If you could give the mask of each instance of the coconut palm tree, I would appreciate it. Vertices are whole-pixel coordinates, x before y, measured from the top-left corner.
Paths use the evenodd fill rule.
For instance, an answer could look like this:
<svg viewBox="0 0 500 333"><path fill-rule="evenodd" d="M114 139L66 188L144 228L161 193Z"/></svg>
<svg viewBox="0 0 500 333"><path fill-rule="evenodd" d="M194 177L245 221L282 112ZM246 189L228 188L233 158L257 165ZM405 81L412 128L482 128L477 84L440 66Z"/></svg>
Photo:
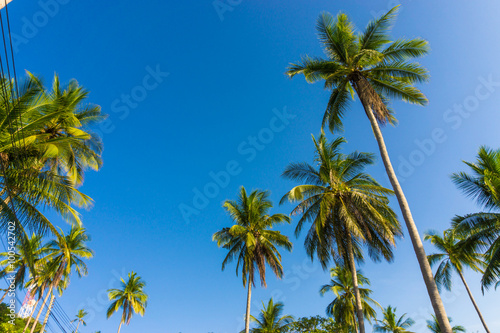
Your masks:
<svg viewBox="0 0 500 333"><path fill-rule="evenodd" d="M87 325L84 319L88 314L84 309L80 309L75 317L76 318L72 320L71 323L76 322L77 322L77 326L75 332L73 333L77 333L80 323L84 326L86 326Z"/></svg>
<svg viewBox="0 0 500 333"><path fill-rule="evenodd" d="M428 255L428 259L431 265L439 264L435 274L435 278L438 288L444 286L447 290L451 290L452 284L451 276L454 271L459 275L466 289L472 303L487 333L491 333L490 332L467 283L463 274L464 267L468 267L477 272L481 272L485 266L483 254L477 252L477 248L482 245L482 242L471 242L467 239L463 239L454 229L448 229L443 232L441 237L437 232L433 231L426 232L424 239L429 241L442 252Z"/></svg>
<svg viewBox="0 0 500 333"><path fill-rule="evenodd" d="M93 258L93 251L86 245L90 240L90 236L86 233L86 229L77 225L73 225L66 236L61 229L60 232L61 236L54 240L50 241L47 245L47 254L42 260L47 263L48 268L45 274L41 276L40 283L44 283L44 280L50 279L51 281L46 298L40 309L42 311L48 298L50 299L42 329L45 329L52 307L55 297L54 288L58 288L60 295L69 283L72 268L76 272L79 277L87 275L87 266L83 260Z"/></svg>
<svg viewBox="0 0 500 333"><path fill-rule="evenodd" d="M404 314L398 318L396 314L396 308L393 308L389 305L387 308L383 309L383 313L384 319L380 321L378 319L376 324L374 327L374 332L381 333L413 333L413 332L406 330L414 324L414 320L410 318L405 318L406 314Z"/></svg>
<svg viewBox="0 0 500 333"><path fill-rule="evenodd" d="M433 320L427 320L427 327L431 332L436 333L440 333L444 332L442 331L435 315L432 315ZM456 325L458 326L453 326L451 332L454 333L462 332L466 332L466 329L462 326L460 326ZM447 318L450 323L452 322L451 318Z"/></svg>
<svg viewBox="0 0 500 333"><path fill-rule="evenodd" d="M0 257L5 258L4 260L0 261L0 266L4 267L4 269L0 271L0 278L5 277L10 272L15 272L14 283L17 288L23 288L28 280L30 274L34 271L36 263L42 256L47 248L42 246L42 236L34 234L33 233L31 237L23 237L14 247L16 252L12 256L7 252L0 253ZM0 303L2 302L8 293L8 289L0 299Z"/></svg>
<svg viewBox="0 0 500 333"><path fill-rule="evenodd" d="M346 141L342 138L338 138L332 142L328 142L325 136L321 135L317 141L313 138L316 150L315 166L304 163L292 163L285 169L283 176L289 179L306 183L293 188L282 198L281 203L287 200L299 203L293 211L291 215L302 214L295 231L298 237L306 221L312 222L305 240L306 251L313 260L315 254L325 269L330 260L343 261L352 274L353 291L355 295L358 325L360 332L364 332L364 320L361 295L358 290L357 274L355 260L363 260L363 247L367 247L369 256L376 261L382 258L388 261L392 261L395 238L401 236L401 227L394 212L389 206L388 196L394 192L381 186L370 176L363 172L364 168L374 162L374 158L371 154L355 152L348 155L340 153L340 145Z"/></svg>
<svg viewBox="0 0 500 333"><path fill-rule="evenodd" d="M290 218L282 214L268 215L273 203L269 199L269 192L256 190L247 195L246 189L242 186L237 201L227 200L222 205L236 225L224 228L213 235L213 239L219 246L229 250L222 264L222 271L226 268L227 264L236 259L236 272L237 276L241 267L243 285L248 288L245 323L245 333L249 333L251 294L252 285L255 285L255 274L259 274L262 287L266 285L266 263L279 279L283 276L283 269L281 263L281 256L276 247L282 247L291 252L292 244L287 237L275 230L270 229L276 225L290 222Z"/></svg>
<svg viewBox="0 0 500 333"><path fill-rule="evenodd" d="M335 322L348 329L357 332L357 319L358 313L356 310L356 299L351 272L348 267L339 265L330 270L331 276L331 282L322 286L319 293L323 296L326 292L332 292L335 296L334 300L328 305L326 311L327 315L334 318ZM370 281L358 270L356 275L357 279L358 289L362 305L363 315L369 322L376 317L376 312L372 305L382 308L376 301L370 298L371 290L360 286L370 285Z"/></svg>
<svg viewBox="0 0 500 333"><path fill-rule="evenodd" d="M479 150L476 163L463 161L471 170L471 174L463 172L452 174L452 181L469 197L473 198L486 211L470 214L463 216L458 216L453 219L453 226L462 236L467 238L469 242L478 242L485 253L486 266L481 281L483 291L496 282L500 286L500 149L496 150L483 146Z"/></svg>
<svg viewBox="0 0 500 333"><path fill-rule="evenodd" d="M395 7L385 14L369 23L363 32L356 34L354 25L345 13L339 13L336 18L325 12L318 19L317 28L320 41L324 47L327 59L306 56L300 62L290 65L287 74L291 77L301 73L309 83L325 80L325 88L332 91L323 119L323 126L328 125L331 131L342 130L342 122L348 109L350 96L357 95L369 120L379 148L386 171L399 203L435 313L445 332L451 332L444 307L432 275L432 270L427 260L423 245L406 199L391 162L380 127L387 123L395 123L396 120L392 111L387 105L389 98L401 99L406 102L422 105L427 103L426 97L413 85L427 80L429 76L427 70L411 59L427 54L429 49L427 41L420 38L391 40L389 32L399 7Z"/></svg>
<svg viewBox="0 0 500 333"><path fill-rule="evenodd" d="M124 323L128 325L134 313L137 313L144 317L148 296L144 291L146 283L142 279L142 278L132 271L128 275L127 282L122 277L121 282L121 289L108 289L108 297L112 302L107 311L107 318L109 318L122 307L123 311L118 329L118 333L119 333L122 325Z"/></svg>
<svg viewBox="0 0 500 333"><path fill-rule="evenodd" d="M49 229L56 235L57 231L38 208L49 207L55 210L70 222L80 223L79 213L71 206L89 207L91 200L74 187L82 183L84 169L89 168L97 169L101 164L100 156L102 149L98 139L88 131L88 125L103 118L97 106L82 107L87 93L75 83L70 83L69 88L62 92L54 88L61 95L56 98L56 94L47 92L37 77L29 73L28 78L21 84L19 98L7 94L0 108L0 155L1 159L0 180L0 222L5 224L9 221L21 221L19 229L26 228L42 233ZM0 85L3 91L11 92L9 88L12 83L4 78L0 78ZM55 81L55 87L59 86L57 75Z"/></svg>
<svg viewBox="0 0 500 333"><path fill-rule="evenodd" d="M250 330L253 333L280 333L287 332L290 325L294 320L293 316L289 315L284 315L282 316L284 304L281 302L274 303L272 297L268 302L267 307L262 301L263 308L260 313L258 318L251 316L251 320L258 325Z"/></svg>

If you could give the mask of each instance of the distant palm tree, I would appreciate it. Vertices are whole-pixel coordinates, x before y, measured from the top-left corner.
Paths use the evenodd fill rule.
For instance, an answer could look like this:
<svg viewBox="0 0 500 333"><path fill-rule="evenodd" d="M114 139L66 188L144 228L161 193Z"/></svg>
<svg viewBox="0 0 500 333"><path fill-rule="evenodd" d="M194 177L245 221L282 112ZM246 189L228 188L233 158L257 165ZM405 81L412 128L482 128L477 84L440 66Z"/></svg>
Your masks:
<svg viewBox="0 0 500 333"><path fill-rule="evenodd" d="M436 316L432 315L433 320L427 320L427 327L431 332L436 333L443 333L437 320ZM451 332L454 333L462 332L466 332L466 329L462 326L453 326ZM448 318L448 319L450 323L452 322L451 318Z"/></svg>
<svg viewBox="0 0 500 333"><path fill-rule="evenodd" d="M271 298L266 306L263 302L263 308L260 313L258 319L251 315L251 321L255 322L258 325L250 330L253 333L282 333L287 332L289 326L294 320L293 316L289 315L282 315L284 304L281 302L274 303L273 299Z"/></svg>
<svg viewBox="0 0 500 333"><path fill-rule="evenodd" d="M302 73L309 83L325 80L325 89L332 90L323 119L323 126L328 125L331 131L343 130L342 123L349 106L349 98L356 93L369 120L378 145L386 171L399 203L422 273L434 310L445 332L450 333L451 329L439 293L432 276L432 270L427 261L426 254L410 209L391 162L380 127L387 123L395 123L396 119L387 105L390 97L419 105L425 105L428 101L424 94L414 86L416 83L425 82L429 77L428 71L412 59L428 54L428 42L420 38L391 40L390 33L399 5L378 18L371 21L362 33L356 33L354 25L345 13L339 13L335 19L330 13L323 13L318 19L317 28L320 41L327 55L327 59L306 56L299 62L289 66L287 74L291 77Z"/></svg>
<svg viewBox="0 0 500 333"><path fill-rule="evenodd" d="M322 286L320 290L321 295L331 291L335 296L334 300L327 306L326 313L342 326L350 330L353 329L357 333L357 319L358 313L356 310L356 298L353 284L352 275L348 267L342 266L337 266L331 269L331 282ZM358 270L356 275L357 277L357 283L360 287L358 289L361 300L363 312L363 317L370 321L376 317L376 311L371 304L382 308L376 301L370 298L371 290L360 286L370 285L370 281Z"/></svg>
<svg viewBox="0 0 500 333"><path fill-rule="evenodd" d="M77 317L71 321L71 323L76 322L77 322L77 326L75 332L73 333L77 333L80 323L84 326L86 326L87 325L84 319L88 314L84 309L80 309L75 317Z"/></svg>
<svg viewBox="0 0 500 333"><path fill-rule="evenodd" d="M471 169L472 175L464 172L452 174L452 181L468 196L476 200L479 205L488 211L464 215L466 216L458 216L453 219L453 226L465 237L470 241L475 242L481 242L486 255L485 257L486 265L481 281L483 291L496 282L498 287L500 284L500 149L495 150L482 146L479 150L476 163L463 161Z"/></svg>
<svg viewBox="0 0 500 333"><path fill-rule="evenodd" d="M123 310L118 330L119 333L121 328L122 324L128 325L134 313L144 316L147 305L148 296L144 291L146 283L134 272L129 272L127 282L122 277L121 282L121 289L109 289L108 294L109 298L112 302L107 311L107 318L109 318L121 308Z"/></svg>
<svg viewBox="0 0 500 333"><path fill-rule="evenodd" d="M391 308L393 307L389 306L385 309L383 309L383 313L384 319L380 321L378 319L376 324L374 327L374 332L381 333L413 333L415 332L408 331L407 328L411 327L415 322L410 318L403 318L407 315L404 314L398 318L396 315L396 308Z"/></svg>
<svg viewBox="0 0 500 333"><path fill-rule="evenodd" d="M434 231L427 232L424 239L429 241L442 252L428 255L428 258L431 265L439 264L438 268L435 274L435 279L438 287L443 286L448 290L451 290L452 284L451 276L453 271L459 275L466 289L472 303L487 333L491 333L490 332L467 283L463 274L464 267L468 267L477 272L481 272L485 265L484 260L484 255L477 252L477 248L482 245L482 242L470 242L469 240L461 238L454 229L449 229L444 231L442 237Z"/></svg>
<svg viewBox="0 0 500 333"><path fill-rule="evenodd" d="M356 298L357 318L360 332L364 332L364 320L361 295L358 291L355 260L363 260L363 246L367 248L371 258L376 261L382 258L391 262L396 238L402 235L401 228L394 211L390 208L387 196L392 195L392 191L381 186L370 176L363 172L366 166L374 163L373 154L355 152L348 155L340 153L340 145L346 141L342 138L338 138L332 142L328 142L325 136L321 135L317 142L313 137L316 150L315 166L304 163L292 163L284 170L283 177L306 184L293 187L280 201L300 202L291 214L302 214L295 231L298 236L305 222L311 221L312 223L305 240L306 251L312 259L315 254L325 269L331 259L344 261L352 275L353 292Z"/></svg>
<svg viewBox="0 0 500 333"><path fill-rule="evenodd" d="M248 288L245 324L245 332L249 333L251 294L251 288L255 283L255 273L259 274L262 287L266 285L266 277L265 273L267 264L278 278L282 278L283 272L281 261L281 256L276 247L280 246L291 252L292 245L287 236L282 235L279 231L269 230L276 225L283 223L290 223L290 218L283 214L269 215L269 211L272 207L272 203L269 199L269 192L256 190L247 195L246 188L242 187L237 201L226 200L223 206L231 218L236 224L229 228L224 228L213 235L213 239L219 246L229 250L222 264L223 271L227 264L237 259L236 272L237 276L241 267L243 283Z"/></svg>

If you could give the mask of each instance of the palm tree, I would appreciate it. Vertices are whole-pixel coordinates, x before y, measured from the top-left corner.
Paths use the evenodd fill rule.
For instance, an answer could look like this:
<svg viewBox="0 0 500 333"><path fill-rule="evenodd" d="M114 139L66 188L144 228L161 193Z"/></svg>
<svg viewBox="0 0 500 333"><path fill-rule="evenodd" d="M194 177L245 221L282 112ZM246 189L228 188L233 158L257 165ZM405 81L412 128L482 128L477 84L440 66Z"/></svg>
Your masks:
<svg viewBox="0 0 500 333"><path fill-rule="evenodd" d="M41 234L49 229L56 235L57 231L39 209L39 207L50 207L70 222L80 223L80 215L72 206L88 207L93 201L74 187L82 183L84 169L90 168L97 169L101 164L100 156L102 149L98 139L87 130L88 125L103 118L97 106L82 106L87 93L73 82L57 99L54 94L47 92L38 78L29 73L28 78L21 84L19 97L7 95L0 109L0 159L2 166L0 173L1 184L0 193L0 222L5 224L9 221L20 221L19 229L27 228ZM10 91L11 81L0 77L0 85L3 91Z"/></svg>
<svg viewBox="0 0 500 333"><path fill-rule="evenodd" d="M432 315L433 320L427 320L427 327L431 332L436 333L440 333L444 332L442 331L435 315ZM452 333L465 332L466 332L465 328L462 326L453 326L451 330ZM448 322L452 322L451 318L448 318Z"/></svg>
<svg viewBox="0 0 500 333"><path fill-rule="evenodd" d="M88 314L84 309L80 309L75 317L75 319L71 321L71 323L76 322L77 322L77 326L75 332L73 333L77 333L80 323L84 326L86 326L87 325L84 319Z"/></svg>
<svg viewBox="0 0 500 333"><path fill-rule="evenodd" d="M251 329L251 333L282 333L287 332L287 330L294 319L292 315L285 315L281 316L283 311L284 304L281 302L274 303L273 299L271 298L266 306L263 302L263 308L260 313L258 319L251 315L251 320L257 324L257 327Z"/></svg>
<svg viewBox="0 0 500 333"><path fill-rule="evenodd" d="M128 274L128 280L121 279L121 289L108 289L108 297L112 302L107 311L107 318L109 318L122 307L123 311L118 329L118 333L119 333L122 325L124 323L128 325L134 313L137 313L144 316L147 305L148 296L144 291L146 283L142 279L142 278L133 271Z"/></svg>
<svg viewBox="0 0 500 333"><path fill-rule="evenodd" d="M483 244L476 242L471 242L466 239L461 238L454 229L449 229L444 231L442 237L434 231L426 233L424 239L429 241L442 252L428 255L428 259L431 265L439 264L438 268L435 274L435 279L438 287L443 286L448 290L451 290L452 284L451 276L453 271L459 275L465 287L473 305L487 333L491 333L490 332L470 290L463 273L464 266L468 267L477 272L481 272L485 265L483 259L483 255L477 252L477 248Z"/></svg>
<svg viewBox="0 0 500 333"><path fill-rule="evenodd" d="M335 296L334 300L328 305L326 311L327 315L334 318L335 322L339 323L344 327L357 332L357 318L358 314L356 305L357 301L353 285L351 270L347 267L339 265L331 269L331 282L322 286L319 293L323 296L326 293L331 291ZM356 275L357 277L358 291L360 296L363 312L363 317L370 321L376 317L376 310L370 305L372 304L381 308L381 306L374 300L370 298L371 290L366 288L360 288L364 285L370 285L370 281L358 270Z"/></svg>
<svg viewBox="0 0 500 333"><path fill-rule="evenodd" d="M54 240L50 241L47 245L47 254L43 259L47 264L48 268L46 274L41 276L40 283L48 279L51 281L47 295L38 315L36 322L48 298L50 299L41 331L45 329L52 307L55 297L54 288L58 288L60 295L69 283L70 274L73 268L79 277L87 275L87 267L83 259L89 259L93 257L93 251L87 246L87 242L90 241L90 236L86 233L86 229L73 224L68 235L64 235L62 229L60 232L61 236Z"/></svg>
<svg viewBox="0 0 500 333"><path fill-rule="evenodd" d="M481 248L485 250L485 255L486 266L481 281L483 292L485 288L488 288L497 281L497 287L500 283L500 149L496 150L483 146L479 150L476 163L463 161L472 170L472 174L468 174L464 172L456 173L452 175L452 179L457 186L468 196L472 198L487 211L469 214L464 216L458 216L453 219L453 225L461 235L465 237L471 242L479 242Z"/></svg>
<svg viewBox="0 0 500 333"><path fill-rule="evenodd" d="M42 236L34 234L30 237L23 237L20 242L15 245L15 254L9 258L9 252L0 253L0 257L6 258L0 262L0 266L5 267L0 273L0 278L5 276L10 272L16 271L13 281L16 287L20 288L24 287L30 274L34 271L36 263L41 257L46 249L42 245ZM8 294L8 289L0 299L0 304Z"/></svg>
<svg viewBox="0 0 500 333"><path fill-rule="evenodd" d="M390 98L401 99L406 102L422 105L427 104L427 98L413 85L427 80L429 76L427 70L411 60L429 53L428 42L420 38L391 41L389 32L399 7L395 7L386 14L370 22L362 33L356 34L354 26L346 14L339 13L336 18L325 12L319 17L317 25L318 35L329 59L305 57L298 63L290 65L287 74L291 77L301 73L309 83L325 80L325 88L332 91L323 119L323 126L328 125L331 131L342 130L342 121L348 108L349 98L356 93L362 104L369 120L379 148L386 171L399 203L435 313L441 325L446 333L451 332L444 307L432 275L432 270L427 260L423 245L406 199L391 163L381 130L380 125L396 122L393 112L386 106Z"/></svg>
<svg viewBox="0 0 500 333"><path fill-rule="evenodd" d="M383 309L383 313L384 319L380 321L377 320L377 324L374 327L374 332L383 333L414 333L406 330L414 324L414 320L410 318L403 318L407 315L404 314L398 318L396 315L396 308L391 308L393 307L389 306L385 309Z"/></svg>
<svg viewBox="0 0 500 333"><path fill-rule="evenodd" d="M236 224L229 228L224 228L213 235L213 239L219 246L229 250L222 264L223 271L227 264L235 259L237 260L236 271L237 276L241 266L243 285L248 287L245 323L245 333L249 333L251 294L251 288L255 283L255 273L259 274L262 287L266 285L266 263L278 278L283 277L283 269L281 263L281 256L276 247L282 247L289 251L293 248L289 239L278 231L270 230L273 226L283 223L290 223L290 218L282 214L269 215L269 211L272 207L272 202L268 199L269 195L268 191L255 190L248 195L244 187L242 187L237 201L226 200L223 206L231 218Z"/></svg>
<svg viewBox="0 0 500 333"><path fill-rule="evenodd" d="M396 237L401 236L401 227L394 212L389 206L389 201L386 196L391 195L392 191L381 186L370 176L363 172L364 168L374 162L373 154L355 152L348 155L339 153L340 145L346 141L339 137L330 144L322 134L317 142L313 137L316 150L316 159L317 167L304 163L292 163L285 169L283 176L289 179L307 183L293 188L282 198L281 204L287 199L292 202L300 202L291 214L302 214L295 231L297 237L306 221L312 221L311 226L305 240L306 251L312 259L316 255L325 269L331 259L344 261L352 275L353 290L356 298L356 307L359 330L364 333L364 326L362 300L359 292L355 261L363 259L363 245L367 248L371 258L376 261L382 258L388 261L392 260Z"/></svg>

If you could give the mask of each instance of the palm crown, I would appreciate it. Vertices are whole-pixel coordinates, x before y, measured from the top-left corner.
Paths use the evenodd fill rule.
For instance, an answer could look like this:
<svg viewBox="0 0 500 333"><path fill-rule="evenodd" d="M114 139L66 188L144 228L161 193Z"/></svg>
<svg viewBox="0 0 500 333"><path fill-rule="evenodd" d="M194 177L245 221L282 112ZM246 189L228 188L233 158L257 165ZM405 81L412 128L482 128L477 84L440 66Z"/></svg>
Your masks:
<svg viewBox="0 0 500 333"><path fill-rule="evenodd" d="M284 315L282 316L284 304L281 302L276 302L275 304L272 298L268 302L267 306L262 302L263 308L258 317L251 316L251 320L256 323L256 327L251 329L251 333L281 333L286 332L290 325L293 321L293 316L289 315Z"/></svg>
<svg viewBox="0 0 500 333"><path fill-rule="evenodd" d="M242 187L237 201L227 200L223 206L236 224L229 228L224 228L213 235L213 240L217 242L217 245L229 251L222 264L222 270L233 260L237 259L236 271L237 275L241 267L243 282L246 286L247 279L254 285L255 272L259 273L261 284L266 287L266 263L278 277L282 277L283 273L281 262L281 256L276 247L282 247L290 251L292 249L292 245L288 238L277 231L271 229L275 224L290 223L290 218L282 214L269 215L269 211L272 207L272 203L268 198L270 193L266 191L255 190L248 195L244 187Z"/></svg>
<svg viewBox="0 0 500 333"><path fill-rule="evenodd" d="M383 309L383 316L384 316L383 320L377 322L377 323L374 327L374 332L383 333L414 333L406 330L414 324L414 320L410 318L405 318L406 314L404 314L398 318L396 314L396 308L389 306L385 309Z"/></svg>
<svg viewBox="0 0 500 333"><path fill-rule="evenodd" d="M107 316L108 318L122 307L123 310L120 325L124 323L128 325L134 313L138 313L142 316L144 315L147 304L148 295L144 292L145 284L141 277L134 272L128 274L128 280L121 279L121 289L109 289L108 292L109 299L113 301L107 311Z"/></svg>
<svg viewBox="0 0 500 333"><path fill-rule="evenodd" d="M413 84L429 79L428 73L426 69L417 63L411 62L412 58L425 55L429 49L427 41L419 38L413 39L400 39L392 42L388 34L396 15L398 6L389 11L389 12L377 19L370 22L363 32L356 34L354 25L350 21L346 14L340 12L335 19L329 13L323 13L319 18L317 24L318 37L323 46L327 59L306 56L299 62L289 66L287 73L291 78L298 74L303 74L306 80L311 83L321 80L325 80L325 88L332 91L323 120L323 126L327 124L332 131L342 129L342 119L348 108L349 98L356 91L363 105L372 109L378 121L382 124L396 121L391 111L386 105L389 98L394 97L409 102L422 105L428 102L426 98Z"/></svg>

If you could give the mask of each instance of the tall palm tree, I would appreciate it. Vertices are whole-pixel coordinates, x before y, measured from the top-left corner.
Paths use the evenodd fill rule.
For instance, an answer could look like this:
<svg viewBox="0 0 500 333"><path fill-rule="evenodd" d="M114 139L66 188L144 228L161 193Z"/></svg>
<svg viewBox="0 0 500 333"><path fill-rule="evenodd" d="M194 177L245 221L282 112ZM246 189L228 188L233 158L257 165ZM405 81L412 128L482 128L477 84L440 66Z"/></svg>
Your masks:
<svg viewBox="0 0 500 333"><path fill-rule="evenodd" d="M291 202L299 202L292 214L302 214L295 231L297 237L307 220L312 223L305 240L306 251L312 258L316 255L325 269L331 259L344 261L352 275L353 290L355 294L358 325L360 332L365 333L364 320L361 296L358 289L358 281L355 260L363 260L363 246L367 248L369 256L376 261L382 258L388 261L392 260L396 237L401 236L401 227L394 212L390 207L388 197L394 192L381 186L370 176L362 171L375 161L372 154L356 152L346 155L339 152L341 144L346 141L340 137L330 143L322 134L317 142L313 137L316 150L315 166L304 163L292 163L285 169L283 176L289 179L306 183L293 188L282 198L281 204L287 199Z"/></svg>
<svg viewBox="0 0 500 333"><path fill-rule="evenodd" d="M86 326L87 325L84 319L88 314L84 309L80 309L75 317L76 318L72 320L71 323L76 322L77 322L77 326L75 332L73 333L77 333L80 323L84 326Z"/></svg>
<svg viewBox="0 0 500 333"><path fill-rule="evenodd" d="M293 316L289 315L284 315L282 316L284 304L281 302L274 303L272 297L268 302L267 307L262 301L263 308L260 313L258 318L251 316L251 321L255 322L258 325L256 327L251 329L251 333L282 333L287 332L290 325L294 320Z"/></svg>
<svg viewBox="0 0 500 333"><path fill-rule="evenodd" d="M41 283L46 279L50 279L51 281L46 298L40 309L41 313L48 298L50 299L42 329L45 329L52 307L55 297L54 288L58 288L60 294L68 283L73 267L79 278L87 274L87 266L83 260L93 258L93 251L86 245L90 240L90 236L86 233L86 229L77 225L73 225L67 235L60 231L61 236L51 241L47 245L47 250L48 254L43 259L49 267L46 277L42 276Z"/></svg>
<svg viewBox="0 0 500 333"><path fill-rule="evenodd" d="M452 284L451 276L453 271L459 275L466 289L472 303L487 333L491 333L490 332L467 283L463 274L464 267L468 267L477 272L481 272L485 265L482 254L477 252L477 248L483 244L470 241L459 236L455 229L449 229L444 231L442 237L434 231L426 232L424 239L429 241L442 252L428 255L428 259L431 265L439 264L435 274L435 279L438 287L443 286L448 290L451 290Z"/></svg>
<svg viewBox="0 0 500 333"><path fill-rule="evenodd" d="M348 329L352 329L357 333L357 319L358 313L356 310L356 299L351 272L348 267L339 265L331 269L331 282L322 286L319 293L323 296L326 293L331 291L335 296L334 300L327 306L326 314L334 318L335 322L339 323L344 327ZM363 312L363 317L370 321L376 317L376 312L372 305L382 308L376 301L370 298L371 290L360 286L370 285L370 281L358 270L356 275L357 277L358 290L361 300Z"/></svg>
<svg viewBox="0 0 500 333"><path fill-rule="evenodd" d="M443 329L442 331L435 315L432 315L433 320L427 320L427 327L431 332L436 333L443 333ZM453 326L451 332L454 333L462 332L466 332L466 329L462 326L456 325L458 326ZM447 318L450 323L452 322L451 318Z"/></svg>
<svg viewBox="0 0 500 333"><path fill-rule="evenodd" d="M462 172L453 174L452 179L457 186L469 197L473 198L486 211L455 217L453 221L453 226L465 237L471 242L479 242L481 247L485 250L485 255L486 266L481 281L482 288L488 288L496 282L500 286L500 149L495 150L482 146L479 150L476 163L463 161L471 169L472 174Z"/></svg>
<svg viewBox="0 0 500 333"><path fill-rule="evenodd" d="M413 332L406 330L414 324L414 320L410 318L405 318L406 314L404 314L398 318L396 314L396 308L393 308L389 305L387 308L383 309L383 314L384 318L380 321L377 320L377 324L374 327L374 332L381 333L413 333Z"/></svg>
<svg viewBox="0 0 500 333"><path fill-rule="evenodd" d="M122 277L121 282L121 289L109 289L108 294L109 298L112 302L107 311L107 318L109 318L122 307L123 311L118 329L118 333L119 333L122 325L124 323L128 325L134 313L137 313L144 316L147 305L148 296L144 291L146 283L142 279L142 278L132 271L128 275L127 282Z"/></svg>
<svg viewBox="0 0 500 333"><path fill-rule="evenodd" d="M318 35L328 57L327 59L304 57L300 62L290 65L287 72L290 77L303 73L307 82L325 81L325 88L332 91L323 119L323 126L328 125L331 131L342 130L342 122L349 105L349 97L356 93L362 104L369 120L378 145L386 171L399 203L422 273L434 310L444 332L451 333L445 310L436 285L433 279L431 268L427 260L423 245L406 199L391 162L380 127L387 123L395 123L396 120L393 113L387 105L389 98L401 99L406 102L422 105L427 103L426 97L413 85L427 80L429 76L427 70L411 60L429 53L428 42L420 38L391 40L389 32L399 7L395 7L387 13L369 23L363 32L355 34L355 27L346 14L339 13L336 18L325 12L319 17L317 25Z"/></svg>
<svg viewBox="0 0 500 333"><path fill-rule="evenodd" d="M223 271L227 264L235 259L237 260L236 271L237 276L241 267L243 283L248 288L245 323L245 333L249 333L251 294L251 288L255 283L255 274L259 274L262 287L266 285L266 263L278 278L283 277L283 269L281 263L281 256L276 247L282 247L291 252L292 244L287 237L275 230L270 230L273 226L283 223L290 223L290 218L282 214L268 215L273 203L269 199L269 192L256 190L247 195L246 189L242 186L237 201L226 200L223 206L231 218L236 224L229 228L224 228L213 235L213 239L219 246L229 250L222 264Z"/></svg>

